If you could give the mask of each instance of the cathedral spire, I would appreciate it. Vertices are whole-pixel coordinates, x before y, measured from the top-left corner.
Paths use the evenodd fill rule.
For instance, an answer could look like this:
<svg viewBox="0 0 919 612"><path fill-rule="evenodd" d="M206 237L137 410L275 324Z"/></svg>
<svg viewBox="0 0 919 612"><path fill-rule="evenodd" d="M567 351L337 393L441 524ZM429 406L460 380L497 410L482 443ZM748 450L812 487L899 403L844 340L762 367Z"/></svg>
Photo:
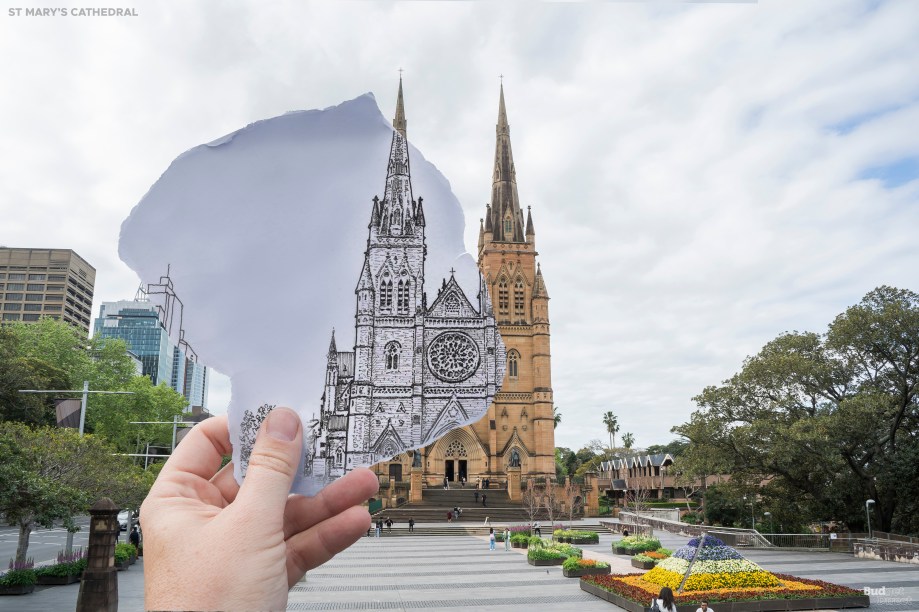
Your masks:
<svg viewBox="0 0 919 612"><path fill-rule="evenodd" d="M396 236L410 233L413 214L412 207L413 203L408 146L406 135L406 124L403 95L402 80L400 76L395 117L393 121L393 133L387 169L387 176L383 199L380 204L381 233Z"/></svg>
<svg viewBox="0 0 919 612"><path fill-rule="evenodd" d="M333 327L332 334L329 349L327 354L328 358L337 357L338 352L337 351L335 339L335 332Z"/></svg>
<svg viewBox="0 0 919 612"><path fill-rule="evenodd" d="M496 142L491 207L489 215L494 234L494 240L504 242L525 242L524 222L517 191L515 169L513 160L502 81L500 89L498 120L496 127Z"/></svg>
<svg viewBox="0 0 919 612"><path fill-rule="evenodd" d="M393 120L393 127L401 134L403 138L407 138L406 132L407 124L405 117L402 82L401 74L400 73L399 84L395 116Z"/></svg>

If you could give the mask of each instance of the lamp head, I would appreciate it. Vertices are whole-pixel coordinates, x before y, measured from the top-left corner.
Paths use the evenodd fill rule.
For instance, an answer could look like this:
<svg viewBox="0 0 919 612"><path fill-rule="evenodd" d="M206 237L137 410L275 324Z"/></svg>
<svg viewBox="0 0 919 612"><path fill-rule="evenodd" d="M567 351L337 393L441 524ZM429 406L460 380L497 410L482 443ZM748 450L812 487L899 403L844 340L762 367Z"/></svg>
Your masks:
<svg viewBox="0 0 919 612"><path fill-rule="evenodd" d="M866 507L870 505L872 505L876 503L875 500L871 499L867 499L869 500L866 500Z"/></svg>

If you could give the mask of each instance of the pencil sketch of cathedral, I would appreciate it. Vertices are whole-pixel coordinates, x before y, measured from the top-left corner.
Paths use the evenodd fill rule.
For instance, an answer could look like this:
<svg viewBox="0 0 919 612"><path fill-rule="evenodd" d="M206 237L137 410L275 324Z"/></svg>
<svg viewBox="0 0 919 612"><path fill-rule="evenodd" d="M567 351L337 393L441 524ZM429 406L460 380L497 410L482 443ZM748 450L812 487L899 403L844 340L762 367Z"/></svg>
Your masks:
<svg viewBox="0 0 919 612"><path fill-rule="evenodd" d="M307 423L303 477L329 481L359 466L368 466L431 443L453 429L482 418L503 382L506 356L484 279L480 276L478 293L473 303L452 275L444 281L430 306L424 290L426 249L425 242L425 218L422 197L413 198L401 78L383 199L373 197L367 248L356 289L355 338L353 351L338 351L334 330L328 352L324 391L319 418Z"/></svg>

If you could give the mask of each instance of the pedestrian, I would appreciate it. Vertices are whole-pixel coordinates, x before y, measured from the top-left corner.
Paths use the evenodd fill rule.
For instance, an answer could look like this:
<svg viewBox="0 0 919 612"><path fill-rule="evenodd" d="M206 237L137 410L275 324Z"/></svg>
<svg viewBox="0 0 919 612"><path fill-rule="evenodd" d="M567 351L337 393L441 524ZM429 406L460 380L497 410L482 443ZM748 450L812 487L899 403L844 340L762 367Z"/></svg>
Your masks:
<svg viewBox="0 0 919 612"><path fill-rule="evenodd" d="M387 532L391 534L392 524L393 526L393 521L391 517L388 517L386 521L387 528Z"/></svg>
<svg viewBox="0 0 919 612"><path fill-rule="evenodd" d="M481 497L483 507L486 507L486 494L483 493Z"/></svg>
<svg viewBox="0 0 919 612"><path fill-rule="evenodd" d="M533 529L534 535L541 537L541 527L538 521L536 521L533 526Z"/></svg>
<svg viewBox="0 0 919 612"><path fill-rule="evenodd" d="M495 535L494 528L490 526L489 543L489 549L494 552L495 548L496 537Z"/></svg>
<svg viewBox="0 0 919 612"><path fill-rule="evenodd" d="M476 504L478 503L479 499L479 492L477 488L474 493L474 499Z"/></svg>
<svg viewBox="0 0 919 612"><path fill-rule="evenodd" d="M447 518L448 522L452 522L453 515L451 511L448 511L447 514Z"/></svg>
<svg viewBox="0 0 919 612"><path fill-rule="evenodd" d="M478 478L476 484L476 489L481 489L481 483L482 479L480 478Z"/></svg>
<svg viewBox="0 0 919 612"><path fill-rule="evenodd" d="M457 507L457 519L460 519L463 511L461 507Z"/></svg>
<svg viewBox="0 0 919 612"><path fill-rule="evenodd" d="M504 531L504 538L503 536L505 551L509 551L511 547L510 544L510 532L508 527L506 527Z"/></svg>
<svg viewBox="0 0 919 612"><path fill-rule="evenodd" d="M138 530L136 524L132 529L129 539L130 543L136 547L134 548L139 548L140 542L140 538Z"/></svg>
<svg viewBox="0 0 919 612"><path fill-rule="evenodd" d="M697 608L696 612L715 612L710 608L709 608L707 603L706 601L702 601L699 608Z"/></svg>
<svg viewBox="0 0 919 612"><path fill-rule="evenodd" d="M376 522L375 527L375 537L378 538L381 536L382 528L383 524L382 523L382 519L378 519Z"/></svg>
<svg viewBox="0 0 919 612"><path fill-rule="evenodd" d="M446 491L448 488L448 479L446 475L444 476L443 485L444 485L443 487Z"/></svg>
<svg viewBox="0 0 919 612"><path fill-rule="evenodd" d="M622 533L623 537L628 537L629 535L628 529L623 529Z"/></svg>
<svg viewBox="0 0 919 612"><path fill-rule="evenodd" d="M412 517L410 517L408 522L409 528L409 532L413 534L415 521Z"/></svg>
<svg viewBox="0 0 919 612"><path fill-rule="evenodd" d="M461 476L460 481L461 479L461 487L464 488L465 486L465 482L466 480L464 476Z"/></svg>
<svg viewBox="0 0 919 612"><path fill-rule="evenodd" d="M675 603L673 594L671 588L667 587L663 587L660 591L658 598L652 599L650 607L652 611L663 612L677 612L677 608Z"/></svg>

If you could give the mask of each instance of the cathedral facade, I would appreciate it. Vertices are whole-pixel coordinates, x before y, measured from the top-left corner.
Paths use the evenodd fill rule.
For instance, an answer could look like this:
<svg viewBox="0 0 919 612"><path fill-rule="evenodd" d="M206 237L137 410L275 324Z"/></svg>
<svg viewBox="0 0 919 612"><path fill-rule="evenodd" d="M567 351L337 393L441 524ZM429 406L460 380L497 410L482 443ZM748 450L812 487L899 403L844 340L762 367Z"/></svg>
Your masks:
<svg viewBox="0 0 919 612"><path fill-rule="evenodd" d="M437 438L479 416L493 403L504 376L506 352L498 332L497 320L482 276L477 297L471 300L452 276L444 281L430 305L424 290L426 249L423 199L413 198L401 79L383 198L373 197L365 257L356 287L355 336L353 351L338 351L334 331L327 355L326 377L319 418L308 424L303 477L329 481L356 467L372 465L399 456L408 457L404 450L436 445ZM412 453L413 461L421 461L421 454Z"/></svg>
<svg viewBox="0 0 919 612"><path fill-rule="evenodd" d="M428 486L463 479L472 482L487 478L497 487L506 482L508 466L520 467L521 477L555 476L554 406L551 378L549 297L537 257L534 225L530 209L524 214L519 201L503 88L503 83L500 92L491 198L479 227L478 264L490 294L491 304L479 307L493 315L506 349L505 378L485 416L479 421L452 431L439 440L421 449L421 465ZM403 475L418 458L404 454L374 467L376 473L403 481Z"/></svg>

